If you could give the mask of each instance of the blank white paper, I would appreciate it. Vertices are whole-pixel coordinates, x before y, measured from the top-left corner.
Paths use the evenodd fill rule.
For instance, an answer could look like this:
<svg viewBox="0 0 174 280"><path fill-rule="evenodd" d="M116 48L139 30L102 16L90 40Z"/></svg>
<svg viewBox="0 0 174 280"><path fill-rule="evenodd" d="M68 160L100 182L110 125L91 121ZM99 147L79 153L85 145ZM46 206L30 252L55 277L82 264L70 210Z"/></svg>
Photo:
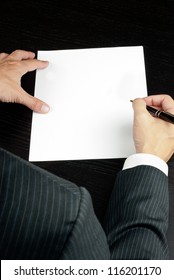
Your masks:
<svg viewBox="0 0 174 280"><path fill-rule="evenodd" d="M38 59L49 61L49 67L43 70L37 70L36 75L35 96L43 100L50 105L51 111L44 115L33 112L29 161L69 160L94 159L120 158L124 158L135 152L132 137L133 113L132 105L130 100L139 97L145 97L147 94L143 47L117 47L113 48L103 48L74 50L38 51Z"/></svg>

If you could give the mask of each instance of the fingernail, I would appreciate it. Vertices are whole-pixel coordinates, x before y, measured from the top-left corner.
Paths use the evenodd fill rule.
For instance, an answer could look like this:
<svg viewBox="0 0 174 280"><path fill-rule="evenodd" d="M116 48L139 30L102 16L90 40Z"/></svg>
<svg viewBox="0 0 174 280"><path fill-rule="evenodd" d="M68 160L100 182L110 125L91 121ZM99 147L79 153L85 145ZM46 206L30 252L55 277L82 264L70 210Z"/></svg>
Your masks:
<svg viewBox="0 0 174 280"><path fill-rule="evenodd" d="M43 104L41 107L40 111L42 112L40 113L48 113L50 111L50 107L46 104Z"/></svg>
<svg viewBox="0 0 174 280"><path fill-rule="evenodd" d="M49 64L49 61L45 60L42 60L42 62Z"/></svg>

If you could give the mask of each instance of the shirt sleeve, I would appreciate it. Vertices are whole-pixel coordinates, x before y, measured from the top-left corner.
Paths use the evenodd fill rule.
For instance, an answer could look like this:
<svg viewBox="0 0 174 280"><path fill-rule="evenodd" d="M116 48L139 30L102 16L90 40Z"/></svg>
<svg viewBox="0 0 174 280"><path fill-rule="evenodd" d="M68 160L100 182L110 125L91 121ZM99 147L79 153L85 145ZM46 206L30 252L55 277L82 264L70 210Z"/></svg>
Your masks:
<svg viewBox="0 0 174 280"><path fill-rule="evenodd" d="M154 155L150 154L141 153L137 153L130 156L126 159L123 168L123 170L131 168L142 165L146 165L155 167L160 170L166 175L168 176L168 165L160 158Z"/></svg>

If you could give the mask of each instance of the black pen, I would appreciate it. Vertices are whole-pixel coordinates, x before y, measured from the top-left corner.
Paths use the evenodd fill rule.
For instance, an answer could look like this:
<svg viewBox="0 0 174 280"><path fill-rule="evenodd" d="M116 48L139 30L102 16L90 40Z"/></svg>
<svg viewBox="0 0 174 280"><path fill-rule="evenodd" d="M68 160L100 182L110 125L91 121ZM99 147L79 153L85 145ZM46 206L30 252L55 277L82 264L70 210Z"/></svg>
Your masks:
<svg viewBox="0 0 174 280"><path fill-rule="evenodd" d="M163 120L171 123L174 124L174 115L170 113L164 111L158 110L150 106L146 105L146 108L148 111L149 112L154 116L159 118ZM133 100L130 101L133 102Z"/></svg>

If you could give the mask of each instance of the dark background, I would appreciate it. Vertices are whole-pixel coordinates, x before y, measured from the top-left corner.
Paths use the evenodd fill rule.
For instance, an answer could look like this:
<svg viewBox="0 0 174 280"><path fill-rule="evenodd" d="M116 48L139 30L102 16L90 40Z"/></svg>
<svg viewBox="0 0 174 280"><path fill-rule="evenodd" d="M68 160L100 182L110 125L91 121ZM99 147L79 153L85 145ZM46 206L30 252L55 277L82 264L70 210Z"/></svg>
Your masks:
<svg viewBox="0 0 174 280"><path fill-rule="evenodd" d="M39 50L70 49L143 45L144 47L147 80L148 94L161 93L166 93L170 95L174 98L174 6L173 1L135 0L75 0L69 1L51 0L35 1L37 0L19 1L11 1L7 0L0 4L0 52L6 52L10 53L16 49L22 49L36 52ZM49 162L34 163L57 175L75 182L77 185L86 187L91 194L93 201L95 211L100 221L102 221L110 194L116 177L118 172L122 167L124 159L115 159L111 160L96 160ZM25 159L28 159L32 113L29 109L17 104L4 104L0 103L0 146L20 156ZM168 237L170 252L170 258L174 260L174 157L169 161L169 181L170 211ZM34 91L35 72L26 75L22 80L22 86L32 95Z"/></svg>

